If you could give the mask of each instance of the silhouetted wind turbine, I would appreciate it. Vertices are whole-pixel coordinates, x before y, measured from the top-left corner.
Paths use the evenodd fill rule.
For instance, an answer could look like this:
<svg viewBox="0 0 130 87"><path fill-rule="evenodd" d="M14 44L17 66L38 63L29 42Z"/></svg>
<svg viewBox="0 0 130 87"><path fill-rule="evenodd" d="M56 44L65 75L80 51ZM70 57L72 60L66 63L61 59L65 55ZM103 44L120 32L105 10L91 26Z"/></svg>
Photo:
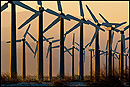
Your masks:
<svg viewBox="0 0 130 87"><path fill-rule="evenodd" d="M71 55L72 55L72 60L71 64L72 62L71 67L71 71L72 79L74 79L74 50L75 48L78 52L80 50L76 47L75 46L74 41L75 43L75 33L73 33L73 39L71 48L68 49L68 51L71 50L72 50L72 54L68 53ZM67 51L63 51L66 52L67 52Z"/></svg>
<svg viewBox="0 0 130 87"><path fill-rule="evenodd" d="M91 49L87 50L90 51L90 81L92 81L92 58L94 54L94 50L91 46ZM92 52L93 52L93 53L92 54Z"/></svg>
<svg viewBox="0 0 130 87"><path fill-rule="evenodd" d="M33 37L35 36L31 35L28 31L28 35L37 43L36 46L34 54L34 58L35 58L38 48L38 41ZM46 38L47 40L55 38L53 37L49 37L51 38ZM47 41L44 39L43 39L43 41ZM45 39L45 36L43 36L44 37Z"/></svg>
<svg viewBox="0 0 130 87"><path fill-rule="evenodd" d="M95 81L99 81L100 77L100 61L99 48L99 31L98 33L99 29L100 28L95 27L96 29L95 33L92 39L91 38L90 47L93 42L95 38L95 69L94 73L95 77ZM87 5L86 6L88 10L96 25L100 27L101 25L96 18L92 12Z"/></svg>
<svg viewBox="0 0 130 87"><path fill-rule="evenodd" d="M58 13L53 11L49 9L46 10L47 12L56 16L58 16L58 18L53 21L43 32L44 33L49 30L49 29L60 21L60 48L59 51L60 49L59 58L59 72L60 78L64 78L64 39L65 41L64 32L64 19L71 21L70 20L70 19L66 17L64 13L62 11L62 7L60 1L57 1L58 9L61 13L59 15Z"/></svg>
<svg viewBox="0 0 130 87"><path fill-rule="evenodd" d="M52 43L54 43L60 41L59 39L51 41L47 40L44 36L44 38L48 43L49 41L49 44L47 52L46 58L48 58L48 53L49 55L49 78L51 82L52 74L52 48L58 48L59 46L60 45L52 47Z"/></svg>
<svg viewBox="0 0 130 87"><path fill-rule="evenodd" d="M106 28L110 28L109 31L109 38L108 42L109 40L108 45L108 53L109 57L107 58L109 58L108 69L108 73L109 81L111 79L112 75L112 41L111 43L112 39L111 41L112 37L112 30L116 31L117 32L121 31L115 28L117 28L126 23L128 22L119 23L121 24L117 23L109 23L108 20L106 20L99 12L99 14L101 17L105 22L106 23L102 23L102 25L108 27ZM115 25L115 27L111 26L114 25ZM113 31L113 33L114 33L114 32Z"/></svg>
<svg viewBox="0 0 130 87"><path fill-rule="evenodd" d="M80 1L79 0L80 10L80 14L82 17L82 19L79 19L69 14L66 15L66 17L67 17L74 20L79 22L79 23L75 25L75 26L65 33L65 35L69 34L71 32L75 29L79 27L80 25L80 33L79 31L80 35L80 39L79 44L80 44L79 49L79 62L80 60L79 65L79 70L80 80L83 80L84 79L83 74L83 70L84 72L83 67L83 22L85 24L89 24L95 27L97 27L97 29L102 29L100 30L106 31L104 30L95 24L93 23L89 20L86 21L84 18L84 15L82 6L82 2Z"/></svg>
<svg viewBox="0 0 130 87"><path fill-rule="evenodd" d="M127 74L127 56L129 59L128 53L129 55L129 48L127 52L127 53L124 54L125 58L125 74Z"/></svg>
<svg viewBox="0 0 130 87"><path fill-rule="evenodd" d="M43 30L43 12L45 11L44 8L43 6L42 8L42 2L41 1L37 1L37 4L40 5L39 10L40 11L36 11L35 14L34 14L20 26L18 29L20 29L34 19L39 16L39 24L38 37L38 49L37 62L37 79L39 80L43 80L43 32L42 34Z"/></svg>
<svg viewBox="0 0 130 87"><path fill-rule="evenodd" d="M124 63L124 60L123 62L124 58L124 54L125 50L124 51L125 47L125 40L127 40L130 38L128 37L125 39L124 31L126 31L129 27L129 25L125 27L123 31L120 30L121 36L121 40L117 41L120 42L121 42L121 52L120 57L121 55L120 60L120 65L121 63L120 67L121 65L120 69L120 73L121 75L120 79L123 80L124 79L123 74L124 76L124 65L123 67Z"/></svg>
<svg viewBox="0 0 130 87"><path fill-rule="evenodd" d="M8 1L8 2L4 4L1 8L1 12L4 10L8 7L8 3L12 4L11 5L11 41L10 48L11 46L10 59L11 59L10 62L11 69L10 70L10 77L12 78L16 78L17 76L17 70L16 55L16 10L15 5L17 5L28 10L33 11L31 12L35 12L37 11L28 6L19 1Z"/></svg>
<svg viewBox="0 0 130 87"><path fill-rule="evenodd" d="M23 34L23 39L16 40L16 42L20 42L23 41L23 45L22 52L23 52L22 59L22 79L24 80L26 77L26 67L25 54L25 42L26 44L33 53L35 52L33 50L27 41L26 40L26 36L30 27L31 24L29 24L29 25L24 35ZM9 41L5 43L10 43L10 41Z"/></svg>

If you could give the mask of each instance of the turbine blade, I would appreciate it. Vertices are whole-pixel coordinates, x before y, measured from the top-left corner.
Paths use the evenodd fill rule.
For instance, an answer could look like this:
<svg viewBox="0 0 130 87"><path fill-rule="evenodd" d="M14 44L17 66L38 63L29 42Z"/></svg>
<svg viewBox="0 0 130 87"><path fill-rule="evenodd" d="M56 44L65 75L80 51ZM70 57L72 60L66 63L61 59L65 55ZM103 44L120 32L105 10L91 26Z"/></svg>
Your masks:
<svg viewBox="0 0 130 87"><path fill-rule="evenodd" d="M42 7L42 2L40 1L36 1L38 2L36 3Z"/></svg>
<svg viewBox="0 0 130 87"><path fill-rule="evenodd" d="M71 32L75 29L79 27L79 26L83 24L79 23L77 24L68 31L66 31L65 35L69 34Z"/></svg>
<svg viewBox="0 0 130 87"><path fill-rule="evenodd" d="M35 52L33 50L27 41L25 41L26 44L33 53Z"/></svg>
<svg viewBox="0 0 130 87"><path fill-rule="evenodd" d="M74 48L78 51L80 50L76 47Z"/></svg>
<svg viewBox="0 0 130 87"><path fill-rule="evenodd" d="M47 53L46 57L47 59L51 46L50 44L49 44Z"/></svg>
<svg viewBox="0 0 130 87"><path fill-rule="evenodd" d="M91 43L87 43L87 45L86 44L85 49L88 48L86 47Z"/></svg>
<svg viewBox="0 0 130 87"><path fill-rule="evenodd" d="M79 45L76 41L75 43L79 46Z"/></svg>
<svg viewBox="0 0 130 87"><path fill-rule="evenodd" d="M104 52L99 55L102 55L106 53L107 52Z"/></svg>
<svg viewBox="0 0 130 87"><path fill-rule="evenodd" d="M113 50L112 51L118 54L120 54L120 53Z"/></svg>
<svg viewBox="0 0 130 87"><path fill-rule="evenodd" d="M76 21L81 22L81 20L69 14L67 14L66 17L72 19Z"/></svg>
<svg viewBox="0 0 130 87"><path fill-rule="evenodd" d="M72 56L72 55L66 47L65 45L64 47L68 53Z"/></svg>
<svg viewBox="0 0 130 87"><path fill-rule="evenodd" d="M35 49L34 58L35 58L38 48L38 42Z"/></svg>
<svg viewBox="0 0 130 87"><path fill-rule="evenodd" d="M59 17L53 21L43 32L44 33L47 31L53 26L60 21L60 17Z"/></svg>
<svg viewBox="0 0 130 87"><path fill-rule="evenodd" d="M125 35L123 33L122 36L123 46L124 52L126 52L125 49Z"/></svg>
<svg viewBox="0 0 130 87"><path fill-rule="evenodd" d="M56 39L58 40L53 40L52 43L54 43L60 41L60 39Z"/></svg>
<svg viewBox="0 0 130 87"><path fill-rule="evenodd" d="M126 38L125 39L125 40L129 40L129 37L128 37ZM118 40L118 42L121 42L121 40Z"/></svg>
<svg viewBox="0 0 130 87"><path fill-rule="evenodd" d="M88 23L93 26L100 29L101 30L105 32L105 30L101 28L89 20L87 20Z"/></svg>
<svg viewBox="0 0 130 87"><path fill-rule="evenodd" d="M126 53L126 50L129 48L127 47L124 49Z"/></svg>
<svg viewBox="0 0 130 87"><path fill-rule="evenodd" d="M72 48L67 49L70 50L72 50ZM63 52L68 52L66 50Z"/></svg>
<svg viewBox="0 0 130 87"><path fill-rule="evenodd" d="M79 1L80 9L80 14L84 19L84 14L82 5L82 1Z"/></svg>
<svg viewBox="0 0 130 87"><path fill-rule="evenodd" d="M73 40L72 45L74 45L75 39L75 33L73 33Z"/></svg>
<svg viewBox="0 0 130 87"><path fill-rule="evenodd" d="M5 3L1 8L1 12L7 8L8 7L8 3Z"/></svg>
<svg viewBox="0 0 130 87"><path fill-rule="evenodd" d="M98 21L92 12L86 4L86 6L91 16L95 22L96 23L98 23Z"/></svg>
<svg viewBox="0 0 130 87"><path fill-rule="evenodd" d="M121 30L119 30L115 28L114 31L119 32Z"/></svg>
<svg viewBox="0 0 130 87"><path fill-rule="evenodd" d="M107 39L106 50L108 49L108 41Z"/></svg>
<svg viewBox="0 0 130 87"><path fill-rule="evenodd" d="M16 42L21 42L23 40L19 39L21 40L16 40Z"/></svg>
<svg viewBox="0 0 130 87"><path fill-rule="evenodd" d="M93 36L93 38L92 38L89 46L91 46L91 45L93 42L97 34L98 34L99 28L97 28Z"/></svg>
<svg viewBox="0 0 130 87"><path fill-rule="evenodd" d="M21 42L23 40L20 39L18 40L15 41L17 42ZM12 41L8 41L5 43L10 43Z"/></svg>
<svg viewBox="0 0 130 87"><path fill-rule="evenodd" d="M116 51L118 43L117 42L114 50L115 51Z"/></svg>
<svg viewBox="0 0 130 87"><path fill-rule="evenodd" d="M35 12L35 14L34 14L21 25L18 29L20 29L26 25L27 24L41 14L39 13L41 12Z"/></svg>
<svg viewBox="0 0 130 87"><path fill-rule="evenodd" d="M43 35L43 37L45 40L45 41L49 42L47 38Z"/></svg>
<svg viewBox="0 0 130 87"><path fill-rule="evenodd" d="M12 41L8 41L5 43L10 43Z"/></svg>
<svg viewBox="0 0 130 87"><path fill-rule="evenodd" d="M118 60L119 58L117 54L116 53L115 55Z"/></svg>
<svg viewBox="0 0 130 87"><path fill-rule="evenodd" d="M124 22L120 24L115 24L115 28L117 28L124 24L128 23L126 22Z"/></svg>
<svg viewBox="0 0 130 87"><path fill-rule="evenodd" d="M50 9L46 9L45 11L56 16L57 16L61 15L57 13L58 12L53 11Z"/></svg>
<svg viewBox="0 0 130 87"><path fill-rule="evenodd" d="M112 57L116 59L117 58L112 55Z"/></svg>
<svg viewBox="0 0 130 87"><path fill-rule="evenodd" d="M31 25L30 23L23 37L26 38L26 36Z"/></svg>
<svg viewBox="0 0 130 87"><path fill-rule="evenodd" d="M45 11L51 14L62 18L70 21L70 19L68 17L61 15L54 11L50 9L49 9L45 10Z"/></svg>
<svg viewBox="0 0 130 87"><path fill-rule="evenodd" d="M124 30L125 32L129 27L129 25L125 27Z"/></svg>
<svg viewBox="0 0 130 87"><path fill-rule="evenodd" d="M129 49L128 48L127 55L129 53Z"/></svg>
<svg viewBox="0 0 130 87"><path fill-rule="evenodd" d="M58 1L57 0L58 10L62 12L62 8L61 3L62 2Z"/></svg>
<svg viewBox="0 0 130 87"><path fill-rule="evenodd" d="M50 37L52 38L47 38L47 40L54 39L54 37ZM46 41L44 38L43 41Z"/></svg>
<svg viewBox="0 0 130 87"><path fill-rule="evenodd" d="M58 45L53 47L51 48L58 48L60 46Z"/></svg>
<svg viewBox="0 0 130 87"><path fill-rule="evenodd" d="M31 35L28 31L29 36L35 41L38 41Z"/></svg>
<svg viewBox="0 0 130 87"><path fill-rule="evenodd" d="M114 31L112 34L110 46L110 49L112 49L113 38L114 36Z"/></svg>
<svg viewBox="0 0 130 87"><path fill-rule="evenodd" d="M33 12L36 12L36 10L32 8L27 5L26 5L23 3L19 1L12 1L13 3L21 7L27 9L25 10L29 10Z"/></svg>
<svg viewBox="0 0 130 87"><path fill-rule="evenodd" d="M107 23L109 23L100 13L99 14L103 20Z"/></svg>

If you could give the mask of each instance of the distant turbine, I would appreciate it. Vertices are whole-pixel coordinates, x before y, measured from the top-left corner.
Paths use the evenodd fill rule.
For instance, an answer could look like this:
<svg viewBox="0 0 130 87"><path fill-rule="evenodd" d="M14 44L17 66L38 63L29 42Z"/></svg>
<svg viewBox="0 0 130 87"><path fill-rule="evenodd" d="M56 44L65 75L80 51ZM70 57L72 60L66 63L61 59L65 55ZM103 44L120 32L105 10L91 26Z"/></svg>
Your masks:
<svg viewBox="0 0 130 87"><path fill-rule="evenodd" d="M26 40L26 36L31 24L29 24L29 25L23 37L25 38L17 40L16 41L16 42L20 42L23 41L23 46L22 53L23 51L22 60L22 79L25 80L26 76L26 68L25 55L25 42L26 44L33 53L35 52L33 50L27 41ZM9 41L5 43L10 43L10 41Z"/></svg>
<svg viewBox="0 0 130 87"><path fill-rule="evenodd" d="M8 1L8 2L4 4L1 8L1 12L7 8L8 7L8 3L12 4L11 5L11 44L10 45L11 49L10 52L11 50L10 55L10 60L11 58L10 63L10 68L11 66L10 71L10 75L11 79L14 78L18 77L17 76L17 64L16 60L17 62L16 57L16 10L15 5L17 5L28 10L33 11L31 12L36 12L36 10L35 10L30 7L19 1Z"/></svg>
<svg viewBox="0 0 130 87"><path fill-rule="evenodd" d="M121 76L120 79L123 80L124 79L123 74L124 76L124 65L123 67L124 63L124 59L125 45L125 40L129 40L129 37L125 38L124 31L126 31L129 27L129 25L125 27L123 31L120 30L121 36L121 40L117 41L120 42L121 42L121 57L120 62L121 66L120 71Z"/></svg>
<svg viewBox="0 0 130 87"><path fill-rule="evenodd" d="M75 40L75 33L73 33L73 39L71 48L68 49L68 51L71 50L72 50L72 54L68 53L71 55L72 55L71 70L72 79L74 79L74 50L75 48L78 52L80 50L76 47L75 46L74 44ZM67 51L63 51L66 52L67 52Z"/></svg>
<svg viewBox="0 0 130 87"><path fill-rule="evenodd" d="M59 46L60 45L52 47L52 43L54 43L60 41L59 39L51 41L47 40L44 36L44 38L48 43L49 41L49 44L47 52L46 58L48 58L48 53L49 55L49 78L51 82L52 76L52 48L58 48Z"/></svg>
<svg viewBox="0 0 130 87"><path fill-rule="evenodd" d="M95 68L94 71L95 69L94 73L95 77L94 75L95 78L95 81L99 81L100 77L100 61L99 48L99 29L100 28L94 27L96 28L95 35L94 33L92 40L91 38L90 47L93 42L95 38ZM102 26L101 25L96 18L88 6L86 4L86 7L88 10L95 23L98 27Z"/></svg>
<svg viewBox="0 0 130 87"><path fill-rule="evenodd" d="M92 58L93 56L92 56L92 51L94 53L94 49L89 49L90 52L90 81L92 81ZM94 55L94 54L93 55Z"/></svg>
<svg viewBox="0 0 130 87"><path fill-rule="evenodd" d="M130 61L130 59L128 55L129 53L129 48L127 52L127 53L124 54L125 58L125 74L127 74L127 56L129 59Z"/></svg>
<svg viewBox="0 0 130 87"><path fill-rule="evenodd" d="M47 12L56 16L58 16L58 18L51 23L43 32L44 33L49 30L49 29L60 21L60 46L59 53L60 51L59 56L59 72L60 78L64 78L64 39L65 41L64 32L64 19L71 21L70 20L70 19L66 17L66 16L62 11L62 7L60 1L57 1L58 9L58 11L62 12L59 14L56 12L49 9L46 10Z"/></svg>
<svg viewBox="0 0 130 87"><path fill-rule="evenodd" d="M65 35L69 34L71 32L75 29L79 27L80 25L80 33L79 31L80 35L79 39L80 37L79 45L80 43L79 50L79 62L80 60L79 65L79 72L78 72L80 76L80 80L83 80L84 79L83 72L84 71L83 68L83 23L86 24L88 24L89 26L89 24L97 28L97 29L101 29L102 31L106 31L104 30L95 24L93 23L89 20L86 21L84 18L84 15L82 6L82 2L80 1L79 0L80 10L80 14L82 17L82 19L79 19L69 14L66 15L66 17L67 17L74 20L79 22L79 23L75 25L75 26L65 33ZM97 34L96 32L95 36Z"/></svg>
<svg viewBox="0 0 130 87"><path fill-rule="evenodd" d="M106 20L99 12L99 14L101 17L105 22L106 23L102 23L102 25L108 27L106 28L110 28L109 33L109 38L108 42L109 40L108 45L108 52L109 58L108 69L108 73L109 81L112 77L112 42L113 38L112 40L113 35L112 37L112 30L114 30L113 32L114 33L114 31L119 32L121 30L115 29L126 23L128 22L119 23L121 24L117 23L109 23L108 20ZM111 26L114 25L115 25L115 27Z"/></svg>

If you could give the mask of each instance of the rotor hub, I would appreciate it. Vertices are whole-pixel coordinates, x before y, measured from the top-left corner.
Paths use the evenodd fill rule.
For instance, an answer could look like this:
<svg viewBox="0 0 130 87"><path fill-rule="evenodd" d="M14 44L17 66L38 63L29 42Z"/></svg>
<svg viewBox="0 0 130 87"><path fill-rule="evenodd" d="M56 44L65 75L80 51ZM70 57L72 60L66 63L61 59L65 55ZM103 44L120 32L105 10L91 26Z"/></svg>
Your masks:
<svg viewBox="0 0 130 87"><path fill-rule="evenodd" d="M22 41L25 41L25 39L22 39Z"/></svg>
<svg viewBox="0 0 130 87"><path fill-rule="evenodd" d="M65 16L65 14L61 12L61 14L59 14Z"/></svg>
<svg viewBox="0 0 130 87"><path fill-rule="evenodd" d="M120 31L121 34L124 34L124 31Z"/></svg>
<svg viewBox="0 0 130 87"><path fill-rule="evenodd" d="M40 12L41 14L44 10L44 8L43 7L39 7Z"/></svg>
<svg viewBox="0 0 130 87"><path fill-rule="evenodd" d="M81 18L81 20L86 21L84 18Z"/></svg>
<svg viewBox="0 0 130 87"><path fill-rule="evenodd" d="M112 27L111 30L114 30L116 28Z"/></svg>
<svg viewBox="0 0 130 87"><path fill-rule="evenodd" d="M52 43L53 42L49 42L50 46Z"/></svg>
<svg viewBox="0 0 130 87"><path fill-rule="evenodd" d="M99 23L96 24L100 27L102 25Z"/></svg>

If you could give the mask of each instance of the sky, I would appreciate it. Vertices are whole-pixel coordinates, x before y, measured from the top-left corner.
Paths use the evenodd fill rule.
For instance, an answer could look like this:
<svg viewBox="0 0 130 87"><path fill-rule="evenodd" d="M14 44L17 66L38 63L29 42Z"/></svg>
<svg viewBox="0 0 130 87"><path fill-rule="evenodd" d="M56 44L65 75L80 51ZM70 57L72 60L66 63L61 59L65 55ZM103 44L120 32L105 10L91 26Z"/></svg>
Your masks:
<svg viewBox="0 0 130 87"><path fill-rule="evenodd" d="M88 6L92 11L98 20L102 20L100 16L99 15L100 12L109 22L114 23L121 23L125 21L128 23L124 24L124 27L119 27L120 31L121 30L126 26L129 24L129 1L82 1L84 13L86 19L92 19L85 5L89 5ZM79 2L77 1L61 1L62 7L63 12L66 14L70 14L76 17L81 18L80 13L79 6ZM57 2L55 1L42 1L42 4L46 10L48 8L53 10L57 12L58 12ZM2 16L0 16L4 18L1 18L1 26L2 25L1 28L4 29L11 25L10 24L8 25L2 23L6 23L4 22L2 22L5 18L4 17L6 16L3 15L2 14L8 12L12 11L11 10L11 8L10 3L8 7L8 8L4 10L1 14ZM37 2L35 1L20 1L23 2L25 4L26 4L35 9L39 8L38 7ZM19 12L17 13L28 11L28 12L33 14L33 12L26 10L16 5L16 12ZM6 39L3 39L6 37L1 37L1 41L5 41L10 40L10 38ZM120 38L120 35L115 33L115 39L117 42L116 37ZM107 32L104 33L106 34L100 34L101 37L105 36L106 38ZM1 6L6 2L8 1L1 1ZM128 36L128 29L125 33L126 37ZM4 34L8 34L7 33L3 33L4 30L0 30L3 31L0 33ZM31 31L32 34L36 33L35 31ZM49 25L50 23L53 19L51 19L48 23ZM36 25L30 25L34 27ZM90 36L88 32L86 35L88 34ZM16 18L19 17L18 15ZM23 27L25 28L28 26ZM53 33L52 31L49 32ZM31 16L30 14L29 18ZM20 25L16 26L19 27L19 26ZM92 33L94 31L93 29ZM78 35L75 36L78 37ZM128 44L129 43L125 44L128 45ZM93 19L92 21L94 22ZM10 23L9 21L8 23ZM32 21L31 23L33 23ZM103 41L102 43L104 43ZM24 18L24 15L23 16ZM86 34L86 31L85 32ZM115 46L115 43L114 44Z"/></svg>
<svg viewBox="0 0 130 87"><path fill-rule="evenodd" d="M129 1L82 1L84 13L86 18L89 18L90 16L87 10L85 5L88 5L94 13L96 15L97 19L100 19L100 16L98 14L100 13L104 15L110 22L118 22L127 21L129 25ZM61 1L62 6L63 10L64 13L69 14L67 13L74 15L72 16L76 16L80 17L79 5L78 1ZM56 11L58 11L57 4L57 2L55 1L42 1L42 4L46 10L48 8L52 9ZM21 1L24 3L35 9L39 8L38 7L37 2L35 1ZM19 12L26 11L26 10L18 6L17 7L17 12ZM4 11L6 11L10 12L10 6L9 4L9 8ZM1 1L1 7L5 2L7 1Z"/></svg>

